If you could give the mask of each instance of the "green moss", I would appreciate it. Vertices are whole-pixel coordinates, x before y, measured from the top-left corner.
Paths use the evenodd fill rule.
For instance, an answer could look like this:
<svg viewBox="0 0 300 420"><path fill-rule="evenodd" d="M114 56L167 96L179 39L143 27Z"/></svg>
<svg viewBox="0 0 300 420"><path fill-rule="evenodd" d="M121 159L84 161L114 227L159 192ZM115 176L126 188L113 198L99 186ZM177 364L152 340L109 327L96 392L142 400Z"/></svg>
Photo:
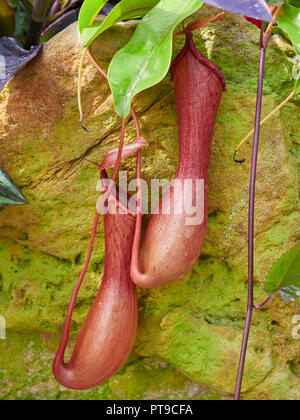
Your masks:
<svg viewBox="0 0 300 420"><path fill-rule="evenodd" d="M0 294L1 314L7 318L7 327L16 330L29 330L52 331L61 326L63 322L70 297L74 288L77 276L82 268L69 260L64 260L34 251L8 240L2 240L0 245L2 289ZM93 271L93 263L79 294L79 301L83 307L89 305L97 290L100 280L98 272ZM86 313L79 315L80 309L74 311L74 319L80 323Z"/></svg>
<svg viewBox="0 0 300 420"><path fill-rule="evenodd" d="M167 363L155 360L152 357L138 360L124 369L109 381L110 388L122 399L138 400L139 399L167 399L171 400L174 399L178 400L193 399L220 398L220 396L212 391L209 391L201 386L185 377L182 373L171 368Z"/></svg>
<svg viewBox="0 0 300 420"><path fill-rule="evenodd" d="M0 341L0 398L21 399L217 399L232 398L242 337L247 297L247 249L248 193L251 152L251 140L238 153L247 159L244 165L235 165L232 151L253 126L259 55L259 31L241 17L227 13L223 21L214 23L195 33L195 42L200 51L216 63L226 76L228 87L222 98L212 146L209 176L209 227L202 253L193 270L183 279L153 290L139 290L139 326L135 349L128 362L119 373L101 386L86 392L69 391L59 386L52 377L51 367L71 294L85 259L98 193L95 188L100 174L84 158L100 162L105 154L119 143L120 121L114 113L112 98L105 82L87 62L83 69L82 94L85 123L91 130L90 135L79 128L76 100L77 69L81 54L73 25L44 46L43 55L13 79L0 95L0 113L1 155L8 171L22 188L31 206L0 208L0 314L6 317L9 338ZM255 220L255 302L264 301L263 282L272 264L300 239L299 222L299 100L298 96L262 127L258 168ZM299 399L300 379L294 368L299 361L299 343L291 338L292 317L300 312L296 304L284 305L278 296L268 308L254 313L243 390L243 399ZM176 170L178 155L178 134L173 90L169 75L160 84L138 95L134 105L140 117L142 133L150 146L143 151L143 179L162 178L171 179ZM293 90L290 45L276 35L271 40L267 55L263 102L263 116L267 114ZM76 335L100 284L105 262L103 226L100 222L91 264L79 295L73 318L72 335ZM116 26L92 45L95 56L105 68L118 48L131 36L136 24L129 23ZM135 176L136 157L122 161L122 169L127 170L129 180ZM185 42L183 37L175 37L174 57ZM211 16L215 12L204 5L196 16ZM129 122L125 141L134 139L134 126ZM27 86L33 68L38 76ZM57 54L59 44L60 60L52 60Z"/></svg>
<svg viewBox="0 0 300 420"><path fill-rule="evenodd" d="M107 383L102 386L90 391L76 391L68 390L62 387L54 380L51 370L54 355L54 351L58 342L57 337L49 334L18 333L8 330L7 335L7 340L0 342L0 399L19 400L56 400L82 399L86 400L93 399L118 399L109 387Z"/></svg>

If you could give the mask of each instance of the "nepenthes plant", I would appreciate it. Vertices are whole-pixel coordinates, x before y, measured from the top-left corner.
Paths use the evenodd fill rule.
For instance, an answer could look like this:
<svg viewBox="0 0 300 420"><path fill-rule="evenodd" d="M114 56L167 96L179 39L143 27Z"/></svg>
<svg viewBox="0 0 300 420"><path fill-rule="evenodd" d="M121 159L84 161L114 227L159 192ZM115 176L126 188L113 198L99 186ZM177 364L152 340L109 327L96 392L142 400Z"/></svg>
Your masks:
<svg viewBox="0 0 300 420"><path fill-rule="evenodd" d="M80 286L85 275L91 256L96 231L100 214L96 214L87 260L73 295L66 320L62 342L56 356L53 367L54 376L64 386L76 389L87 389L99 385L119 370L131 352L134 343L137 326L137 300L135 287L130 278L130 271L131 249L133 241L135 225L135 213L127 207L127 196L119 189L116 195L111 194L109 200L109 206L116 206L117 215L109 212L104 217L104 222L106 249L105 248L106 261L104 274L98 294L92 306L81 330L71 358L68 363L64 363L64 355L67 344L72 314ZM107 188L106 182L107 178L106 171L102 168L101 175L103 191ZM119 206L124 206L124 214L119 214ZM119 242L119 247L114 246Z"/></svg>
<svg viewBox="0 0 300 420"><path fill-rule="evenodd" d="M67 315L62 338L53 366L54 377L64 386L76 389L87 389L101 384L118 371L126 361L133 347L137 325L137 309L136 286L147 289L157 287L174 280L180 279L190 272L200 256L208 224L208 176L211 147L215 123L222 95L226 95L226 82L222 73L215 64L198 51L193 41L193 32L204 26L222 19L225 12L188 23L184 21L203 5L197 0L122 0L109 12L107 17L101 21L96 18L108 1L85 0L79 13L78 30L83 49L81 67L87 58L108 82L114 98L115 110L122 119L119 147L106 155L102 163L96 164L102 180L102 196L99 201L86 262L73 294ZM298 79L294 89L287 98L262 120L262 98L264 69L267 46L273 30L278 27L293 44L297 54L299 45L299 9L294 1L246 1L242 3L215 0L205 2L223 10L242 14L260 30L260 60L258 80L256 113L254 130L242 140L233 152L233 172L236 164L242 165L246 161L239 156L241 146L254 135L249 193L248 258L248 305L235 393L235 400L240 399L247 348L253 311L263 308L278 290L298 296L299 281L292 276L290 282L286 277L265 286L271 296L261 305L254 305L254 257L255 189L260 127L298 93L300 84ZM154 213L144 225L145 233L141 239L143 220L141 175L142 169L142 150L151 139L143 139L137 115L132 104L136 95L161 81L170 70L172 76L178 121L179 147L178 169L170 187L159 203ZM70 361L66 362L64 357L69 335L72 315L78 293L90 261L97 227L104 205L108 210L111 206L118 211L103 215L105 234L105 270L99 291L79 333ZM95 60L90 49L93 41L102 33L118 22L130 19L141 19L131 40L114 57L106 74ZM137 202L133 201L115 185L121 160L137 153L136 175L137 183ZM176 27L179 31L174 35L185 37L184 48L172 62L173 35ZM124 144L126 125L130 117L134 121L136 138L128 144ZM80 99L80 66L78 89L80 120L81 126L88 132ZM292 266L297 259L300 249L296 247L284 260ZM31 45L33 37L42 35L40 28L25 40ZM197 223L187 223L195 217L196 209L200 209L201 216ZM110 181L104 171L108 168L114 168ZM162 214L165 203L169 204L168 214ZM202 192L198 194L198 180L201 180ZM182 193L175 199L176 188ZM31 55L37 54L39 50L32 50ZM191 180L186 189L185 180ZM53 5L52 13L58 13ZM29 54L22 52L27 59Z"/></svg>
<svg viewBox="0 0 300 420"><path fill-rule="evenodd" d="M220 102L222 93L226 86L224 77L219 69L211 62L200 54L193 42L192 32L185 27L186 42L182 51L175 59L171 67L172 76L175 93L179 132L179 145L180 151L176 176L170 188L165 194L151 218L148 224L142 243L140 257L138 251L140 240L141 226L138 222L132 258L131 278L139 287L148 288L159 286L169 281L181 278L191 270L200 255L204 240L207 227L207 178L210 149L216 117ZM203 180L203 194L199 194L197 180ZM196 208L190 210L188 205L182 205L188 202L187 197ZM169 206L168 214L162 214L164 205ZM197 218L196 213L200 207L199 220L191 221L192 217ZM190 180L190 185L185 185L185 180ZM180 202L182 209L177 208Z"/></svg>
<svg viewBox="0 0 300 420"><path fill-rule="evenodd" d="M179 130L179 144L180 150L177 173L173 182L158 205L147 226L140 250L142 223L141 196L141 151L137 151L137 174L139 195L137 209L135 237L133 243L130 274L132 281L142 288L150 288L159 286L169 281L181 278L190 271L199 257L204 240L207 226L207 176L211 143L215 121L222 92L226 87L224 76L214 64L200 54L193 42L192 31L217 18L208 18L203 21L193 22L181 32L186 38L185 46L173 63L171 69L175 93ZM263 75L265 52L272 28L282 8L271 7L269 13L269 25L265 33L263 21L256 20L252 23L260 25L261 35L261 56L258 86L257 107L250 188L249 217L249 298L245 330L235 395L235 399L239 399L252 314L254 309L259 309L269 302L270 298L257 308L253 304L253 240L255 179L260 123ZM155 7L141 23L129 44L115 56L109 69L108 78L93 58L88 48L95 35L86 44L86 49L82 57L87 53L102 75L107 78L114 94L116 110L125 121L130 109L131 101L137 92L151 85L147 78L143 81L140 73L135 80L126 79L121 64L129 55L133 56L142 40L143 24L146 28L156 11ZM191 226L186 222L189 214L178 211L178 201L185 202L184 194L188 196L194 205L203 207L203 217L200 223ZM118 171L120 160L123 156L124 127L123 123L119 148L115 153L113 182ZM204 180L202 203L198 200L196 182L197 178ZM173 27L186 17L186 11L174 2L171 7L182 11L181 18L173 20ZM152 56L142 64L133 63L139 70L151 65ZM182 185L186 179L192 180L190 188L185 191ZM168 215L163 214L164 201L170 204ZM175 199L176 184L184 193ZM156 72L150 75L155 80L164 77ZM191 9L200 7L194 2L188 2ZM234 156L235 162L244 163L236 157L236 150ZM110 197L106 195L101 204ZM270 16L274 11L274 19ZM139 128L136 135L140 136ZM100 29L94 33L101 33ZM135 59L139 61L137 53ZM83 118L81 110L81 123Z"/></svg>

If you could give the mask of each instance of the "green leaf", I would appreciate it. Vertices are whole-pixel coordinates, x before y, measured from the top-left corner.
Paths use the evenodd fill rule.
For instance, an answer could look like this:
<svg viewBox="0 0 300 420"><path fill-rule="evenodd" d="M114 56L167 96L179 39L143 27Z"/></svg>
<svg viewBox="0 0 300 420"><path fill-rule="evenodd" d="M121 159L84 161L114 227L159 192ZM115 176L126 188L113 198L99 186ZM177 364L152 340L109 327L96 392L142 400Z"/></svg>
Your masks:
<svg viewBox="0 0 300 420"><path fill-rule="evenodd" d="M28 204L28 202L27 201L14 182L5 171L1 168L0 169L0 205L21 205Z"/></svg>
<svg viewBox="0 0 300 420"><path fill-rule="evenodd" d="M281 6L283 2L283 0L266 0L266 3L271 6Z"/></svg>
<svg viewBox="0 0 300 420"><path fill-rule="evenodd" d="M265 283L265 290L268 295L272 295L279 289L283 299L288 302L296 300L300 295L300 243L299 243L280 258L273 266L267 276Z"/></svg>
<svg viewBox="0 0 300 420"><path fill-rule="evenodd" d="M79 16L78 19L78 26L79 32L80 34L84 27L85 28L91 26L93 23L98 14L108 1L109 0L85 0L80 10Z"/></svg>
<svg viewBox="0 0 300 420"><path fill-rule="evenodd" d="M80 40L83 45L88 46L102 33L109 28L115 24L123 20L135 19L140 18L146 15L160 0L123 0L117 4L103 22L97 22L88 27L82 28L80 32Z"/></svg>
<svg viewBox="0 0 300 420"><path fill-rule="evenodd" d="M296 55L300 57L300 8L297 8L288 4L284 4L283 8L278 17L277 22L280 27L287 32L292 42L296 52ZM300 73L298 70L296 77L298 77L296 83L295 90L298 91L300 90L300 82L299 77Z"/></svg>
<svg viewBox="0 0 300 420"><path fill-rule="evenodd" d="M7 0L7 2L10 6L12 8L16 8L18 4L18 0Z"/></svg>
<svg viewBox="0 0 300 420"><path fill-rule="evenodd" d="M116 111L122 118L126 118L129 113L132 100L136 94L158 83L164 78L168 71L171 62L172 52L172 37L174 29L180 22L200 8L203 3L198 0L161 0L143 19L139 24L132 38L127 45L117 52L110 64L108 73L110 86L113 93Z"/></svg>
<svg viewBox="0 0 300 420"><path fill-rule="evenodd" d="M288 0L287 3L297 8L300 8L300 0Z"/></svg>
<svg viewBox="0 0 300 420"><path fill-rule="evenodd" d="M5 36L12 36L14 32L15 24L15 16L14 11L9 5L6 0L0 0L0 37Z"/></svg>

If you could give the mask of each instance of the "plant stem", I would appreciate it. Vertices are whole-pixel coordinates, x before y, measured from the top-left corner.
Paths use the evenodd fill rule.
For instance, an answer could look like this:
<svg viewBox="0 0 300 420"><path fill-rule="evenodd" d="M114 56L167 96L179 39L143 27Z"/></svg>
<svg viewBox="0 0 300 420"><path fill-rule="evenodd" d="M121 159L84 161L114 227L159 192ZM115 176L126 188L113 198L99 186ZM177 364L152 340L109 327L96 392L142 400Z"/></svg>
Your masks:
<svg viewBox="0 0 300 420"><path fill-rule="evenodd" d="M266 31L266 36L269 36L271 33L271 31L275 23L282 8L282 6L278 7L273 17L274 19L274 21L270 23L269 23L268 27ZM266 40L267 43L269 38L267 39ZM265 46L266 48L266 43Z"/></svg>
<svg viewBox="0 0 300 420"><path fill-rule="evenodd" d="M69 305L63 331L62 341L61 342L57 354L58 359L63 359L66 347L68 342L70 330L71 321L78 294L82 283L85 277L91 259L97 228L99 222L100 214L97 212L94 220L92 232L89 245L88 251L84 265L78 280Z"/></svg>
<svg viewBox="0 0 300 420"><path fill-rule="evenodd" d="M78 75L77 92L78 107L80 118L80 124L83 129L87 132L90 133L90 131L83 123L83 115L81 97L81 80L83 63L88 50L89 49L85 48L82 55L78 71Z"/></svg>
<svg viewBox="0 0 300 420"><path fill-rule="evenodd" d="M48 0L34 0L34 2L31 19L28 31L25 42L25 49L29 49L33 46L38 45L43 27L49 11L50 1Z"/></svg>
<svg viewBox="0 0 300 420"><path fill-rule="evenodd" d="M256 177L257 163L260 129L260 125L262 102L263 84L266 49L269 38L267 34L265 42L261 42L260 59L258 82L256 111L255 124L253 147L249 196L249 209L248 232L248 301L246 319L245 325L238 372L235 393L235 400L239 400L240 398L243 377L246 357L250 331L252 318L254 307L254 278L253 274L254 258L254 211L255 195ZM261 39L262 41L263 30L263 26L262 24L261 33Z"/></svg>
<svg viewBox="0 0 300 420"><path fill-rule="evenodd" d="M253 305L253 309L258 310L264 308L273 298L273 296L269 296L262 304L255 306L257 305Z"/></svg>

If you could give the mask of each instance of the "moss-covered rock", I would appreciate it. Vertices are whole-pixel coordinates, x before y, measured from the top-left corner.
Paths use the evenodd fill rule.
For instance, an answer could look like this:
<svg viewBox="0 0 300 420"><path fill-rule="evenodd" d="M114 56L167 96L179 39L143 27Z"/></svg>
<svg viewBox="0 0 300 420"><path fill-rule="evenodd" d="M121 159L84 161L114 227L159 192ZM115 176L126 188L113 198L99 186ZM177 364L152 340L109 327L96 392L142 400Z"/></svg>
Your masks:
<svg viewBox="0 0 300 420"><path fill-rule="evenodd" d="M212 148L209 178L209 228L202 255L193 270L184 279L156 289L139 291L139 328L135 349L126 366L105 384L87 392L70 391L59 386L52 377L51 364L57 346L70 296L84 260L95 211L97 172L84 158L100 162L105 153L117 144L121 120L114 113L112 96L106 83L86 59L83 70L82 98L85 121L92 133L87 133L79 127L76 93L78 65L82 54L73 25L48 42L39 57L14 78L0 94L0 154L4 168L22 188L31 206L2 208L0 212L0 313L7 321L7 340L0 340L0 398L23 399L152 399L215 399L232 398L242 337L247 295L247 209L251 146L249 142L240 153L247 158L245 165L236 165L232 158L234 148L253 126L259 55L259 31L241 17L227 13L223 22L211 24L194 35L197 47L222 69L228 82L219 111ZM299 96L295 98L262 128L257 187L255 237L255 299L257 303L264 299L263 284L266 274L274 262L300 239L298 190L299 162ZM299 373L300 341L292 338L293 316L300 313L297 303L286 305L277 296L268 307L254 314L243 389L244 399L300 399L300 380ZM139 95L135 102L143 133L150 146L143 153L143 178L148 181L152 178L172 178L176 170L178 152L176 111L171 81L169 75L159 85ZM293 90L291 75L293 50L286 41L274 34L268 48L262 114L267 114ZM91 265L81 290L74 315L72 329L76 334L99 287L104 265L103 226L100 224ZM97 59L105 69L115 52L130 39L137 23L127 22L116 26L102 35L91 47ZM122 161L122 169L128 171L130 180L135 174L135 157ZM181 49L184 39L175 37L174 55ZM127 141L134 137L134 127L130 121L127 132ZM215 12L204 6L197 15L207 16Z"/></svg>

